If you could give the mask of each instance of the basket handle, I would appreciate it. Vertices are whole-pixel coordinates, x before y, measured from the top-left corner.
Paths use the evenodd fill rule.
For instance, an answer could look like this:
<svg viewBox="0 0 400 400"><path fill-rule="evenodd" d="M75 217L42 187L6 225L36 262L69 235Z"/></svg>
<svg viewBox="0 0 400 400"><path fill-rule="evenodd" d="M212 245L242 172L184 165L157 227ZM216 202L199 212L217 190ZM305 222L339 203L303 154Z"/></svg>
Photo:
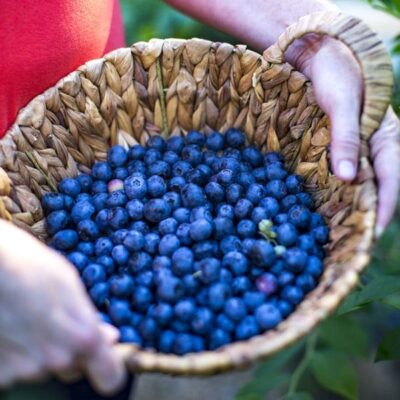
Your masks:
<svg viewBox="0 0 400 400"><path fill-rule="evenodd" d="M309 33L329 36L339 40L349 47L358 61L362 69L364 84L364 99L361 118L360 135L367 141L380 125L391 99L393 83L392 65L388 54L383 44L377 35L363 22L357 18L337 12L329 11L313 13L300 18L297 22L289 26L279 37L277 42L264 51L263 56L268 63L282 63L284 59L284 53L293 42Z"/></svg>

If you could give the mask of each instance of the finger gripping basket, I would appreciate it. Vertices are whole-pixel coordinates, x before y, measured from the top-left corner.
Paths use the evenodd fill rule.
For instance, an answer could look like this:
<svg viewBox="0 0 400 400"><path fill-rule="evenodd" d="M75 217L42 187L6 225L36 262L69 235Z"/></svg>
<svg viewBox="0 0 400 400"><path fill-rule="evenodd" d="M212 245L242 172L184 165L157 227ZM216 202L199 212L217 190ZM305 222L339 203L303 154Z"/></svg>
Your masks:
<svg viewBox="0 0 400 400"><path fill-rule="evenodd" d="M376 187L369 157L368 139L379 126L390 100L392 79L390 62L382 44L366 26L355 18L336 13L319 13L304 17L284 32L277 43L260 55L241 46L198 40L152 40L114 51L101 59L90 61L29 103L21 112L0 147L0 216L27 230L44 242L47 238L40 199L44 193L54 190L61 179L89 169L95 160L105 159L108 147L117 143L128 146L139 142L144 144L150 135L183 135L192 129L208 132L236 127L246 131L248 141L265 150L282 150L290 169L304 176L308 190L313 194L319 211L324 215L331 229L324 274L319 284L289 317L275 329L246 341L230 344L216 351L177 356L141 350L132 345L118 345L118 350L123 351L131 371L156 371L177 374L208 374L244 366L275 353L306 334L331 313L355 285L361 272L368 263L373 239L376 210ZM361 65L364 78L364 102L361 120L361 146L358 178L351 184L344 184L331 173L329 162L330 127L328 119L316 103L310 82L290 65L284 62L284 52L293 41L310 32L335 37L349 46Z"/></svg>

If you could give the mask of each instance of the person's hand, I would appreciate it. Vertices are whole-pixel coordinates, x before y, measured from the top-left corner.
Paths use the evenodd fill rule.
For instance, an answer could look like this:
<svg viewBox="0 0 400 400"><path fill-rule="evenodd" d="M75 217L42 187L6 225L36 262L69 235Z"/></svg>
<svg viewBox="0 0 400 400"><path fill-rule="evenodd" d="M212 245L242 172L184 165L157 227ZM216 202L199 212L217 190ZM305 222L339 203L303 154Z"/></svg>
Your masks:
<svg viewBox="0 0 400 400"><path fill-rule="evenodd" d="M290 54L296 65L312 81L317 102L330 118L332 126L332 135L331 154L333 171L341 180L350 181L355 178L357 171L357 164L360 141L360 112L362 104L363 89L362 74L358 63L348 48L343 44L335 40L327 38L318 38L311 36L294 46ZM378 183L378 211L376 233L378 237L390 221L395 211L400 182L400 124L392 109L389 109L379 129L372 137L370 142L375 171Z"/></svg>
<svg viewBox="0 0 400 400"><path fill-rule="evenodd" d="M4 221L0 221L0 387L6 387L17 381L36 380L51 374L68 375L79 367L87 376L98 391L108 393L117 390L124 381L125 373L122 361L112 349L112 345L118 338L117 331L109 325L100 323L95 311L75 270L65 259L22 230Z"/></svg>

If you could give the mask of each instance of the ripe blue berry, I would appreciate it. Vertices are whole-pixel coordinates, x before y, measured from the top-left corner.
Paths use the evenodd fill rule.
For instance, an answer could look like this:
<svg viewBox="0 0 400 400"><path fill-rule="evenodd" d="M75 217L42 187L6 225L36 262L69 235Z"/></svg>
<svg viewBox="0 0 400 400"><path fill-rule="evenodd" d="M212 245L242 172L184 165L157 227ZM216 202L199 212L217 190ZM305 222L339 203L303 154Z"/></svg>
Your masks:
<svg viewBox="0 0 400 400"><path fill-rule="evenodd" d="M67 227L68 224L70 220L68 213L64 210L57 210L59 211L54 211L49 214L46 219L46 225L47 231L50 235L54 235L61 230Z"/></svg>
<svg viewBox="0 0 400 400"><path fill-rule="evenodd" d="M277 238L278 241L281 245L286 246L290 246L295 245L298 239L298 233L294 225L290 223L282 223L284 224L278 226L276 230Z"/></svg>
<svg viewBox="0 0 400 400"><path fill-rule="evenodd" d="M152 257L147 253L142 251L132 254L129 260L129 266L132 273L136 273L144 270L150 268L152 261Z"/></svg>
<svg viewBox="0 0 400 400"><path fill-rule="evenodd" d="M231 205L227 204L220 204L217 209L217 217L221 217L231 219L233 219L235 215L234 210L234 209Z"/></svg>
<svg viewBox="0 0 400 400"><path fill-rule="evenodd" d="M243 296L243 300L247 309L251 311L253 311L258 307L264 303L266 299L266 295L262 292L256 291L246 291Z"/></svg>
<svg viewBox="0 0 400 400"><path fill-rule="evenodd" d="M82 271L84 268L88 263L88 257L83 253L78 251L74 251L67 256L68 260L79 270L77 271Z"/></svg>
<svg viewBox="0 0 400 400"><path fill-rule="evenodd" d="M95 241L94 251L96 255L96 256L105 255L110 255L113 248L113 243L110 238L105 237L101 237Z"/></svg>
<svg viewBox="0 0 400 400"><path fill-rule="evenodd" d="M245 317L246 313L246 308L242 298L232 297L226 301L224 308L224 312L231 320L235 321L239 321L241 320Z"/></svg>
<svg viewBox="0 0 400 400"><path fill-rule="evenodd" d="M131 296L134 290L134 280L130 275L124 274L120 276L113 276L110 280L110 290L112 294L113 295L119 297L126 297Z"/></svg>
<svg viewBox="0 0 400 400"><path fill-rule="evenodd" d="M307 264L308 260L308 256L306 252L305 251L294 247L289 249L285 252L283 256L286 263L287 267L290 271L296 272L300 272L304 270Z"/></svg>
<svg viewBox="0 0 400 400"><path fill-rule="evenodd" d="M90 219L95 212L95 208L91 202L87 201L82 201L77 203L76 203L73 207L71 211L71 216L72 220L76 223L83 220Z"/></svg>
<svg viewBox="0 0 400 400"><path fill-rule="evenodd" d="M161 153L159 150L155 149L148 149L145 154L143 159L145 164L148 166L155 163L157 161L161 160Z"/></svg>
<svg viewBox="0 0 400 400"><path fill-rule="evenodd" d="M117 145L116 145L112 147L108 150L107 157L108 162L112 168L120 167L124 165L127 161L128 157L127 152L124 147Z"/></svg>
<svg viewBox="0 0 400 400"><path fill-rule="evenodd" d="M128 324L130 320L130 316L131 312L129 303L125 300L122 300L112 299L108 308L108 312L111 319L113 323L117 326Z"/></svg>
<svg viewBox="0 0 400 400"><path fill-rule="evenodd" d="M265 197L265 192L264 188L261 184L257 183L254 183L249 186L247 190L246 197L249 200L255 205L257 205L261 200L261 199Z"/></svg>
<svg viewBox="0 0 400 400"><path fill-rule="evenodd" d="M124 186L125 192L129 200L130 199L140 199L144 198L147 192L147 184L144 178L140 176L132 175L130 176L124 180Z"/></svg>
<svg viewBox="0 0 400 400"><path fill-rule="evenodd" d="M164 275L160 281L157 286L157 296L162 300L168 302L175 302L182 298L185 289L181 280L175 277Z"/></svg>
<svg viewBox="0 0 400 400"><path fill-rule="evenodd" d="M256 234L257 230L256 224L252 221L248 219L244 219L239 222L237 229L238 234L241 238L252 237Z"/></svg>
<svg viewBox="0 0 400 400"><path fill-rule="evenodd" d="M221 282L216 282L211 285L208 290L208 302L209 306L212 310L217 311L223 308L226 301L229 297L231 295L231 291L227 283Z"/></svg>
<svg viewBox="0 0 400 400"><path fill-rule="evenodd" d="M204 134L201 133L197 131L189 131L186 137L186 142L189 144L193 144L201 146L205 144L206 139L204 135Z"/></svg>
<svg viewBox="0 0 400 400"><path fill-rule="evenodd" d="M268 303L260 306L256 309L255 313L255 317L258 324L263 330L271 329L277 326L281 322L282 318L281 312L279 310L276 306L270 303Z"/></svg>
<svg viewBox="0 0 400 400"><path fill-rule="evenodd" d="M99 230L97 225L94 221L90 220L83 220L78 223L77 228L77 232L79 235L80 239L84 240L85 241L92 241L96 239L99 235Z"/></svg>
<svg viewBox="0 0 400 400"><path fill-rule="evenodd" d="M260 333L260 329L256 319L254 316L245 316L242 321L240 321L236 328L235 332L235 336L237 340L245 340L257 335Z"/></svg>
<svg viewBox="0 0 400 400"><path fill-rule="evenodd" d="M197 309L191 321L191 327L194 333L202 335L210 332L212 328L214 317L213 313L207 308L203 307L197 308Z"/></svg>
<svg viewBox="0 0 400 400"><path fill-rule="evenodd" d="M272 180L267 183L265 187L267 195L275 198L279 200L283 199L287 194L287 190L285 185L283 181L279 180Z"/></svg>
<svg viewBox="0 0 400 400"><path fill-rule="evenodd" d="M316 242L322 245L326 244L328 242L329 236L329 231L327 227L325 226L319 226L317 227L312 229L312 234Z"/></svg>
<svg viewBox="0 0 400 400"><path fill-rule="evenodd" d="M182 276L191 273L193 269L194 256L192 250L186 247L181 247L172 253L172 268L174 273L178 276Z"/></svg>
<svg viewBox="0 0 400 400"><path fill-rule="evenodd" d="M154 136L150 136L147 142L147 147L150 148L155 149L159 151L164 151L166 147L166 143L164 139L161 136L157 135L152 135Z"/></svg>
<svg viewBox="0 0 400 400"><path fill-rule="evenodd" d="M108 192L108 186L106 182L101 180L97 180L93 182L92 187L92 192L93 194L106 193Z"/></svg>
<svg viewBox="0 0 400 400"><path fill-rule="evenodd" d="M294 286L287 286L282 289L281 296L283 300L285 300L294 305L296 305L300 303L304 296L304 294L302 290L298 287Z"/></svg>
<svg viewBox="0 0 400 400"><path fill-rule="evenodd" d="M189 163L193 166L200 165L203 159L203 154L200 149L197 145L189 144L182 149L181 154L182 160L183 160Z"/></svg>
<svg viewBox="0 0 400 400"><path fill-rule="evenodd" d="M225 195L223 187L218 183L216 182L209 182L205 187L205 192L207 196L207 197L211 202L218 203L222 202L224 199Z"/></svg>
<svg viewBox="0 0 400 400"><path fill-rule="evenodd" d="M145 154L145 150L143 146L139 145L135 145L131 147L128 152L128 158L131 160L142 160Z"/></svg>
<svg viewBox="0 0 400 400"><path fill-rule="evenodd" d="M259 292L263 293L268 296L269 296L275 293L277 289L277 280L273 274L269 273L265 273L263 274L257 278L256 282L256 286Z"/></svg>
<svg viewBox="0 0 400 400"><path fill-rule="evenodd" d="M184 186L181 191L181 195L183 204L186 207L192 208L197 207L203 205L206 201L206 199L205 194L202 188L195 184L189 183Z"/></svg>
<svg viewBox="0 0 400 400"><path fill-rule="evenodd" d="M220 328L216 328L218 329L213 329L210 336L210 350L214 350L219 348L231 342L231 338L230 334L226 331Z"/></svg>
<svg viewBox="0 0 400 400"><path fill-rule="evenodd" d="M227 130L225 137L227 144L231 147L235 148L239 148L243 146L245 142L245 137L243 133L239 130L234 128L231 128Z"/></svg>
<svg viewBox="0 0 400 400"><path fill-rule="evenodd" d="M93 243L89 242L79 242L77 246L77 251L79 251L86 255L87 256L92 256L94 253L94 247ZM111 244L112 246L112 243Z"/></svg>
<svg viewBox="0 0 400 400"><path fill-rule="evenodd" d="M115 230L123 228L127 224L129 220L129 216L127 212L124 208L120 207L116 207L112 209L111 208L109 215L109 224L111 228Z"/></svg>
<svg viewBox="0 0 400 400"><path fill-rule="evenodd" d="M141 220L143 217L143 210L144 206L141 200L137 199L134 199L129 201L126 205L126 209L130 218L133 220Z"/></svg>
<svg viewBox="0 0 400 400"><path fill-rule="evenodd" d="M56 249L61 250L69 250L74 248L78 243L79 237L78 239L78 235L74 230L68 229L63 230L59 231L53 236L52 240L52 244Z"/></svg>
<svg viewBox="0 0 400 400"><path fill-rule="evenodd" d="M288 221L293 224L296 228L305 229L309 226L310 220L310 213L308 209L304 206L302 205L293 205L288 212Z"/></svg>
<svg viewBox="0 0 400 400"><path fill-rule="evenodd" d="M274 262L276 258L275 251L272 245L264 240L256 240L250 250L248 254L252 262L257 266L262 267L266 267L271 266Z"/></svg>
<svg viewBox="0 0 400 400"><path fill-rule="evenodd" d="M232 204L236 204L236 203L243 195L243 187L238 184L234 183L229 185L226 189L226 199L228 203Z"/></svg>
<svg viewBox="0 0 400 400"><path fill-rule="evenodd" d="M164 353L172 353L174 345L176 338L176 333L170 330L166 330L161 332L159 339L158 346L159 350Z"/></svg>
<svg viewBox="0 0 400 400"><path fill-rule="evenodd" d="M95 285L96 283L103 282L106 280L106 275L103 266L98 264L92 263L93 264L88 264L84 269L82 273L82 279L85 284L87 287L91 287Z"/></svg>
<svg viewBox="0 0 400 400"><path fill-rule="evenodd" d="M242 244L240 240L237 236L230 235L222 239L219 246L222 253L225 254L232 251L241 251L242 249Z"/></svg>
<svg viewBox="0 0 400 400"><path fill-rule="evenodd" d="M323 267L322 264L321 260L315 256L309 256L308 261L306 268L306 272L310 273L311 275L315 277L319 277L321 275Z"/></svg>
<svg viewBox="0 0 400 400"><path fill-rule="evenodd" d="M174 311L175 316L179 319L183 321L190 321L194 315L196 310L196 306L195 302L191 299L182 299L175 304Z"/></svg>
<svg viewBox="0 0 400 400"><path fill-rule="evenodd" d="M144 216L148 221L152 222L157 223L169 217L171 213L171 208L165 200L159 199L151 199L144 205L143 212Z"/></svg>
<svg viewBox="0 0 400 400"><path fill-rule="evenodd" d="M91 172L93 177L97 180L108 182L111 178L112 180L112 170L108 163L104 162L97 162L92 166L92 170Z"/></svg>
<svg viewBox="0 0 400 400"><path fill-rule="evenodd" d="M71 178L65 178L60 181L60 182L58 186L59 191L64 194L70 196L74 198L81 192L81 187L79 181L75 179Z"/></svg>
<svg viewBox="0 0 400 400"><path fill-rule="evenodd" d="M242 156L243 160L251 164L254 168L261 166L263 162L263 158L261 153L256 147L252 146L247 146L249 147L244 148L242 152Z"/></svg>
<svg viewBox="0 0 400 400"><path fill-rule="evenodd" d="M173 252L179 248L180 244L179 238L176 235L172 234L167 234L161 238L158 249L160 254L170 256Z"/></svg>
<svg viewBox="0 0 400 400"><path fill-rule="evenodd" d="M190 237L195 241L202 241L207 239L212 235L213 229L213 225L207 220L203 218L204 219L198 219L191 223L190 226Z"/></svg>
<svg viewBox="0 0 400 400"><path fill-rule="evenodd" d="M217 173L217 182L222 185L224 186L228 186L229 184L233 183L234 179L234 172L230 169L224 169Z"/></svg>
<svg viewBox="0 0 400 400"><path fill-rule="evenodd" d="M174 313L174 309L170 304L166 303L158 303L158 304L152 307L149 311L149 315L157 321L159 325L164 326L169 323Z"/></svg>
<svg viewBox="0 0 400 400"><path fill-rule="evenodd" d="M253 204L250 200L246 199L240 199L236 204L234 209L235 215L239 220L244 219L251 216L251 213L253 209Z"/></svg>
<svg viewBox="0 0 400 400"><path fill-rule="evenodd" d="M223 257L222 264L223 267L228 269L236 275L241 275L245 273L247 271L248 267L248 261L246 257L241 253L237 251L233 251L228 253Z"/></svg>
<svg viewBox="0 0 400 400"><path fill-rule="evenodd" d="M209 283L213 282L219 279L220 274L221 264L219 260L215 258L209 257L201 260L199 265L201 273L200 277L203 282L208 284Z"/></svg>
<svg viewBox="0 0 400 400"><path fill-rule="evenodd" d="M179 225L176 232L176 235L180 241L181 244L187 246L191 244L192 242L190 235L190 224L188 223L183 223Z"/></svg>
<svg viewBox="0 0 400 400"><path fill-rule="evenodd" d="M212 132L207 136L206 141L206 147L211 150L216 151L218 151L223 150L225 143L225 138L221 133L217 132Z"/></svg>
<svg viewBox="0 0 400 400"><path fill-rule="evenodd" d="M153 295L149 288L144 286L135 286L133 291L132 294L132 304L135 308L136 310L141 311L146 311L150 305L153 299Z"/></svg>
<svg viewBox="0 0 400 400"><path fill-rule="evenodd" d="M163 195L162 199L170 206L171 210L172 211L173 211L178 208L181 207L181 198L179 193L173 192L168 192Z"/></svg>
<svg viewBox="0 0 400 400"><path fill-rule="evenodd" d="M269 219L269 215L266 209L262 207L259 206L254 208L251 214L251 218L255 225L256 223L257 227L258 225L261 221L265 219Z"/></svg>
<svg viewBox="0 0 400 400"><path fill-rule="evenodd" d="M251 173L247 172L242 172L240 173L239 173L236 180L238 184L240 184L242 187L247 188L252 184L256 182L256 180L254 176Z"/></svg>
<svg viewBox="0 0 400 400"><path fill-rule="evenodd" d="M93 181L90 175L84 174L79 174L75 179L79 182L80 186L82 192L89 192L91 188Z"/></svg>
<svg viewBox="0 0 400 400"><path fill-rule="evenodd" d="M119 331L120 329L120 341L123 343L133 343L140 346L143 344L142 338L136 329L130 326L120 326Z"/></svg>

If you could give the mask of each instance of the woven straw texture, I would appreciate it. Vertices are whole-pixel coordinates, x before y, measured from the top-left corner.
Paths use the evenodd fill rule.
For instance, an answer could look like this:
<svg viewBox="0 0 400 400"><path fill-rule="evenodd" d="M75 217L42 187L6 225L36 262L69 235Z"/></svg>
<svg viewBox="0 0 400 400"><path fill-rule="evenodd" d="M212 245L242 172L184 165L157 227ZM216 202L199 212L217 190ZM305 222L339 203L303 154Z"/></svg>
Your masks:
<svg viewBox="0 0 400 400"><path fill-rule="evenodd" d="M54 190L61 179L89 169L94 161L105 159L108 147L117 143L128 146L138 143L144 144L150 135L184 135L192 129L208 132L236 127L245 130L249 143L254 143L264 150L280 150L287 159L289 168L305 177L307 188L314 196L319 211L327 218L331 231L324 274L317 288L309 294L292 315L273 330L244 342L231 344L217 351L186 355L182 357L141 350L132 345L118 345L118 351L124 352L129 369L133 371L155 371L176 374L210 374L234 368L241 368L282 349L306 334L331 313L355 285L361 272L369 260L375 223L376 191L369 155L368 139L379 126L390 100L392 81L390 61L380 41L366 26L355 18L336 13L319 13L304 17L285 31L276 43L261 56L242 45L235 46L225 43L213 43L203 40L152 40L114 51L101 59L90 61L28 104L19 114L17 120L0 145L0 217L10 220L44 242L47 238L40 199L44 193ZM363 68L365 91L361 131L362 142L358 178L351 184L343 184L330 172L329 159L330 127L328 119L315 102L311 83L284 60L284 53L291 42L310 32L333 36L349 45Z"/></svg>

